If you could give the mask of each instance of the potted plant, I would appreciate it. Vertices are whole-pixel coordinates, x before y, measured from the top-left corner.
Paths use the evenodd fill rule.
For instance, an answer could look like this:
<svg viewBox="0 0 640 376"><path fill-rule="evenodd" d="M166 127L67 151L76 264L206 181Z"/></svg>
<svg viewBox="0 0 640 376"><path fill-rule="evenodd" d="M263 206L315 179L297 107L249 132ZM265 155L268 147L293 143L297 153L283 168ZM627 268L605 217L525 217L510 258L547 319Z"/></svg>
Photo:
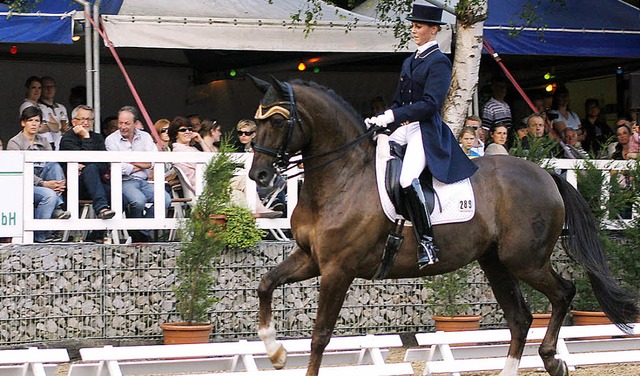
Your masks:
<svg viewBox="0 0 640 376"><path fill-rule="evenodd" d="M205 186L192 210L190 217L185 220L181 226L182 244L176 260L176 285L174 289L178 314L182 318L182 322L161 324L166 344L208 342L212 326L209 316L209 310L218 299L214 296L211 289L215 282L215 264L225 249L232 248L249 248L262 239L263 231L257 228L255 220L247 208L236 206L231 203L231 181L237 165L233 160L226 143L222 144L220 150L207 166L204 176Z"/></svg>
<svg viewBox="0 0 640 376"><path fill-rule="evenodd" d="M479 324L482 317L479 315L468 314L471 308L467 295L469 288L469 280L471 276L470 265L446 274L437 275L432 277L425 278L425 287L429 289L426 302L431 305L434 314L433 317L436 331L450 331L473 330L479 329Z"/></svg>

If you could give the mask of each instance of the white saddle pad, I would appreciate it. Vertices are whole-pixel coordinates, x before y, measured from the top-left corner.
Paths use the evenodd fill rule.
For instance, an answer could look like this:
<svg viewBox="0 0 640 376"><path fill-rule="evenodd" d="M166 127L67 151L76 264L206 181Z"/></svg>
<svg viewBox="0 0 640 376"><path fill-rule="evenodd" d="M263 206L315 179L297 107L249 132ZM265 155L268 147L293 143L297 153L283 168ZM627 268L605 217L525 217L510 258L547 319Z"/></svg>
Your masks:
<svg viewBox="0 0 640 376"><path fill-rule="evenodd" d="M445 184L434 178L433 179L433 187L435 191L435 206L431 218L432 225L451 223L464 222L472 219L475 213L475 200L471 183L469 178L450 184ZM376 175L377 185L380 201L386 216L392 221L403 216L396 213L396 210L389 197L385 187L386 167L387 162L391 157L388 135L381 134L377 136L376 167Z"/></svg>

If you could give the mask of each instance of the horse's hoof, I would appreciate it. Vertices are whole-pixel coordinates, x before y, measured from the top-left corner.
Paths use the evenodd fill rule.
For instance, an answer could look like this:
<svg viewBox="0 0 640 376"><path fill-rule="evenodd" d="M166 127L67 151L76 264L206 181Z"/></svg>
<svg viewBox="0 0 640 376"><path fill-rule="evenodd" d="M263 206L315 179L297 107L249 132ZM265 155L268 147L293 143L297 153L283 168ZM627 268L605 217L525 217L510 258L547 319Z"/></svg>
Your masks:
<svg viewBox="0 0 640 376"><path fill-rule="evenodd" d="M283 368L285 366L287 359L287 352L285 348L284 348L282 344L278 344L278 348L269 358L272 363L274 367L274 368L278 370Z"/></svg>

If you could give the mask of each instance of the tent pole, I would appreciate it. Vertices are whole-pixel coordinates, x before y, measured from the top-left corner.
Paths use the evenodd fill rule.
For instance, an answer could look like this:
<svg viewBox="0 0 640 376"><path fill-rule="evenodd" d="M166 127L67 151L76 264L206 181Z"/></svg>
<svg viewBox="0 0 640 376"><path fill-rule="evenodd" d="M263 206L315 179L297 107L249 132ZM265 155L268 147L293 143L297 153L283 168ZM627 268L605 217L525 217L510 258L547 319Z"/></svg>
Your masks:
<svg viewBox="0 0 640 376"><path fill-rule="evenodd" d="M97 134L101 132L101 106L100 83L100 52L99 48L100 38L99 34L96 30L93 34L93 55L93 81L94 115L95 119L94 124L94 130ZM99 8L101 0L95 0L93 7L93 17L95 26L99 24Z"/></svg>
<svg viewBox="0 0 640 376"><path fill-rule="evenodd" d="M85 59L86 81L87 98L86 98L88 106L93 106L93 89L92 66L92 55L91 57L92 50L91 46L92 40L92 28L87 18L90 14L90 5L87 1L81 0L73 0L84 7L85 27Z"/></svg>

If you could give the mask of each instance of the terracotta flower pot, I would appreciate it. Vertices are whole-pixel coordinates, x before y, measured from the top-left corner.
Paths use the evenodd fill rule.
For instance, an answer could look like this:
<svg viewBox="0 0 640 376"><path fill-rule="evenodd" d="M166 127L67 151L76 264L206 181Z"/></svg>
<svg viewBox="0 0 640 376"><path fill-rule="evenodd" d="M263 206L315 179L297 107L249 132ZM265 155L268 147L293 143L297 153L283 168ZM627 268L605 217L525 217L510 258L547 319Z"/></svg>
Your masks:
<svg viewBox="0 0 640 376"><path fill-rule="evenodd" d="M531 328L548 327L551 317L551 313L534 313L533 316L533 320L531 326Z"/></svg>
<svg viewBox="0 0 640 376"><path fill-rule="evenodd" d="M435 322L435 327L436 331L455 331L478 330L480 322L482 316L478 315L462 315L450 317L446 316L439 316L435 315L432 317Z"/></svg>
<svg viewBox="0 0 640 376"><path fill-rule="evenodd" d="M170 345L171 344L185 344L204 343L208 343L213 326L213 324L196 323L192 325L188 325L184 322L177 322L173 323L161 323L160 326L163 330L164 344Z"/></svg>

